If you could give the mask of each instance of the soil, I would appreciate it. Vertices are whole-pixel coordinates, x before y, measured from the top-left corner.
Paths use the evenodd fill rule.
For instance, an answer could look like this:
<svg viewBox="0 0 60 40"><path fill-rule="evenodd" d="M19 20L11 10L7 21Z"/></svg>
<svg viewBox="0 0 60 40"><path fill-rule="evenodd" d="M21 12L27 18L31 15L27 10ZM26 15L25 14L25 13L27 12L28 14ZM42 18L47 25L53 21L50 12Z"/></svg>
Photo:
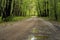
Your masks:
<svg viewBox="0 0 60 40"><path fill-rule="evenodd" d="M25 20L12 23L5 23L2 25L0 25L0 40L27 40L31 40L31 38L29 39L29 36L33 35L34 36L38 36L36 37L40 36L38 37L47 36L49 38L43 39L39 38L41 39L37 38L39 40L60 40L60 28L55 26L53 25L55 24L50 23L52 22L46 21L44 19L36 17L32 17L30 18Z"/></svg>

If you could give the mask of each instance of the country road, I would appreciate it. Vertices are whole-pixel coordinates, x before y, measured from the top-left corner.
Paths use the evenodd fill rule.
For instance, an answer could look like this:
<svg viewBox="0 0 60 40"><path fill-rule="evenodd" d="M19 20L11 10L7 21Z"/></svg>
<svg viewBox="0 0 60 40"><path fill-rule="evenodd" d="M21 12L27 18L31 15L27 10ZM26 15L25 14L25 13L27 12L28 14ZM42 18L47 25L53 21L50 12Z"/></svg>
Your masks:
<svg viewBox="0 0 60 40"><path fill-rule="evenodd" d="M42 18L34 17L22 21L15 22L13 24L9 24L9 23L8 24L5 24L5 26L2 26L2 25L0 26L0 40L60 40L60 31L59 28L54 26L52 23L50 23L49 21L46 21L43 19ZM9 25L8 24L9 24Z"/></svg>

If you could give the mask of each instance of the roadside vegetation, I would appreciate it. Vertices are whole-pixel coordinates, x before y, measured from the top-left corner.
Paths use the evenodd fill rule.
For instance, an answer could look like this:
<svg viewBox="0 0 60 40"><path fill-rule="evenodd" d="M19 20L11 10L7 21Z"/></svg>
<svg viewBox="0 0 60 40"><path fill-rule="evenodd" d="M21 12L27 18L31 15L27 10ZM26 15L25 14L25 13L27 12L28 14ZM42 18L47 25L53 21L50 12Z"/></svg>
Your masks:
<svg viewBox="0 0 60 40"><path fill-rule="evenodd" d="M7 22L12 21L21 20L25 18L26 17L33 16L44 17L48 17L46 18L52 20L56 21L60 21L60 8L59 4L60 6L60 1L58 0L0 0L0 23L3 22Z"/></svg>

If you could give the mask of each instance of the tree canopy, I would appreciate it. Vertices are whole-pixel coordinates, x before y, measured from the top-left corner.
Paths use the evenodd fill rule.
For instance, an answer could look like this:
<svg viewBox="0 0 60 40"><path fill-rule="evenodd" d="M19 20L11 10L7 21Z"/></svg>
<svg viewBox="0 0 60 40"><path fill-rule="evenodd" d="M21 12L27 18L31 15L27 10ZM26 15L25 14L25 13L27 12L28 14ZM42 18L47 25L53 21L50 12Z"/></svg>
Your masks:
<svg viewBox="0 0 60 40"><path fill-rule="evenodd" d="M2 20L6 21L8 17L19 16L34 16L45 17L49 17L51 19L55 20L59 20L60 14L60 5L59 7L60 3L60 0L0 0L0 15L2 18Z"/></svg>

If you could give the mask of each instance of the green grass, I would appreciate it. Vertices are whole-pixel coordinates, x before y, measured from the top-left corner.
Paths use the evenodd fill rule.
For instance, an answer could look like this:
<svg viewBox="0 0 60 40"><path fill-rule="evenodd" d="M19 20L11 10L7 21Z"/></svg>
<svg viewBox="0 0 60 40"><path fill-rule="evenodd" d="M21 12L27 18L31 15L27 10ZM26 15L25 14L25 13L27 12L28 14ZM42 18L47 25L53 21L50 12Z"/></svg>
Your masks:
<svg viewBox="0 0 60 40"><path fill-rule="evenodd" d="M12 21L22 21L24 19L30 18L26 16L27 17L24 17L20 16L22 17L16 16L18 17L13 17Z"/></svg>
<svg viewBox="0 0 60 40"><path fill-rule="evenodd" d="M48 21L49 20L51 19L48 17L40 17Z"/></svg>
<svg viewBox="0 0 60 40"><path fill-rule="evenodd" d="M20 16L16 16L14 17L10 18L12 17L8 17L9 20L6 22L13 22L20 21L30 18L30 16L24 16L26 17ZM0 23L4 23L4 22L1 18L0 16Z"/></svg>
<svg viewBox="0 0 60 40"><path fill-rule="evenodd" d="M0 16L0 23L2 23L3 22Z"/></svg>
<svg viewBox="0 0 60 40"><path fill-rule="evenodd" d="M56 21L55 20L48 17L42 17L44 20L52 22L57 22L60 23L60 19L59 19Z"/></svg>

